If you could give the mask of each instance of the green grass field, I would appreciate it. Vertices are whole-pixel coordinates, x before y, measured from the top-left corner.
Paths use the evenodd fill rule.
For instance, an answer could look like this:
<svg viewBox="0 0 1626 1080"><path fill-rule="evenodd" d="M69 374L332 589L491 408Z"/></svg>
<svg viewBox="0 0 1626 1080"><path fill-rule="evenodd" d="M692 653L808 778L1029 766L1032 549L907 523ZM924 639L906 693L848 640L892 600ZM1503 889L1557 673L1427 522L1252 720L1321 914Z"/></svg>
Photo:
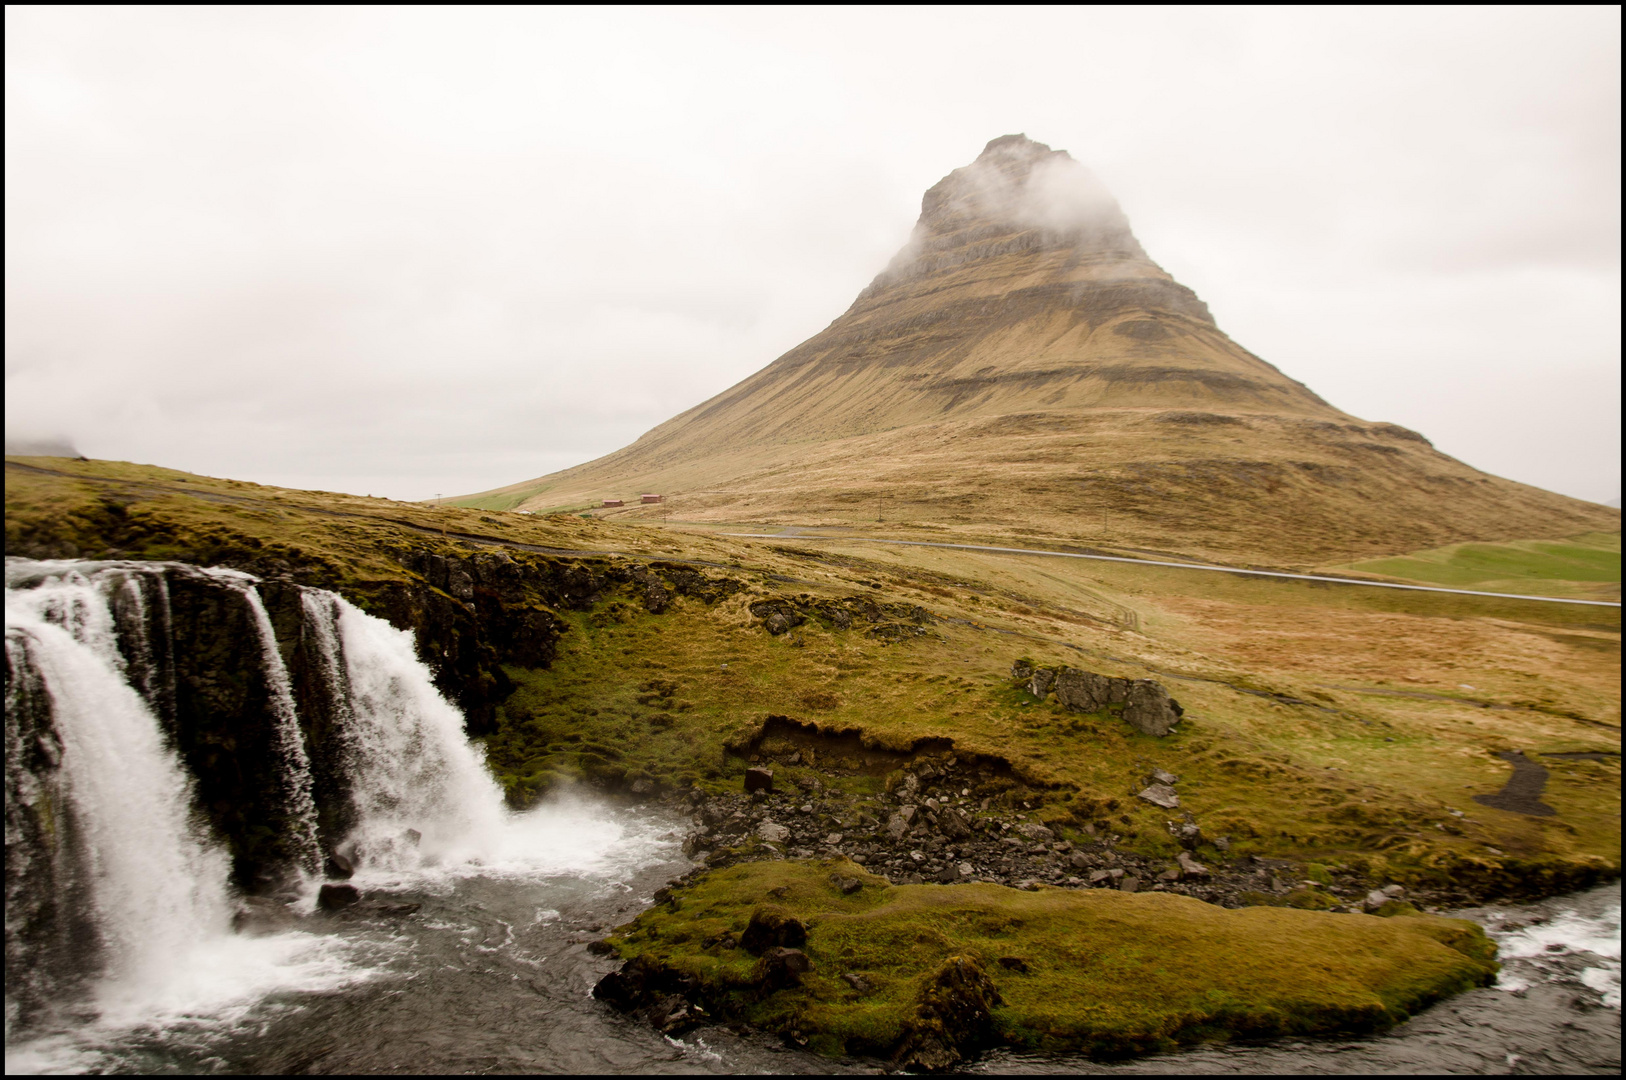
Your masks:
<svg viewBox="0 0 1626 1080"><path fill-rule="evenodd" d="M1335 568L1386 576L1417 583L1495 591L1528 591L1618 599L1621 576L1621 535L1617 533L1587 533L1560 541L1536 540L1457 544L1398 556L1360 561Z"/></svg>

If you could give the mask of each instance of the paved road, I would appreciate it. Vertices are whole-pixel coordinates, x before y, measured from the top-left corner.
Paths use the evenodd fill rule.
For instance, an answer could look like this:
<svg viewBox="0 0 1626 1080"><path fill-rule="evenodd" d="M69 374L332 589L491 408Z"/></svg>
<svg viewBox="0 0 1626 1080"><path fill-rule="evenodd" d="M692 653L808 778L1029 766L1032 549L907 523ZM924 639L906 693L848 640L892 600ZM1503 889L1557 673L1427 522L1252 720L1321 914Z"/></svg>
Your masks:
<svg viewBox="0 0 1626 1080"><path fill-rule="evenodd" d="M864 537L806 535L795 531L770 534L724 533L720 535L748 538L805 541L865 542L906 546L918 546L1009 554L1070 558L1168 567L1243 575L1326 582L1348 585L1581 605L1621 607L1621 602L1615 602L1501 593L1374 581L1339 577L1244 569L1222 566L1070 552L965 544L898 540Z"/></svg>

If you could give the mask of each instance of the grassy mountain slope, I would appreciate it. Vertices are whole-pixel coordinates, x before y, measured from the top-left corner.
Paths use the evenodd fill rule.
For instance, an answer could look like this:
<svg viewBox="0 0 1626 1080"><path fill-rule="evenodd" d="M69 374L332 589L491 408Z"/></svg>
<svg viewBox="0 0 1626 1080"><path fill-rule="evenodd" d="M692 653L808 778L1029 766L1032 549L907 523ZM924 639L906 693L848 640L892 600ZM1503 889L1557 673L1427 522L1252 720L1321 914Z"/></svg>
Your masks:
<svg viewBox="0 0 1626 1080"><path fill-rule="evenodd" d="M1342 562L1473 540L1552 537L1619 528L1619 512L1484 474L1440 453L1414 431L1350 417L1225 336L1200 300L1146 257L1110 194L1072 158L1020 136L1007 136L927 192L913 238L887 269L826 329L727 391L668 421L620 451L571 469L459 500L463 505L496 509L585 509L652 490L669 496L664 507L615 511L624 517L852 525L877 518L975 535L1028 535L1284 565Z"/></svg>

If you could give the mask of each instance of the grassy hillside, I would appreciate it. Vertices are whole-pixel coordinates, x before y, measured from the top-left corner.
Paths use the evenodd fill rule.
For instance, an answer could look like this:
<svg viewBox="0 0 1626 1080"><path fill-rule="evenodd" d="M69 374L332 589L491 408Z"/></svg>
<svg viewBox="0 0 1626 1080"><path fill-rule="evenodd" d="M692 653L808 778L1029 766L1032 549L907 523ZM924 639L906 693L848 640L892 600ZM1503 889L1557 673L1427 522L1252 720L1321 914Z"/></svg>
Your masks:
<svg viewBox="0 0 1626 1080"><path fill-rule="evenodd" d="M7 553L186 559L261 569L282 563L298 580L360 594L382 581L422 581L400 559L403 548L460 554L503 548L519 559L608 567L621 558L698 567L741 588L721 600L679 596L655 615L631 592L609 592L589 608L551 611L564 631L550 667L507 669L515 691L499 704L486 747L497 774L519 804L564 781L737 790L747 759L737 752L772 714L855 732L901 752L928 738L1010 761L1029 812L1072 830L1110 826L1130 849L1172 854L1165 813L1131 795L1153 765L1179 774L1182 801L1210 835L1230 834L1235 853L1366 868L1374 876L1490 884L1533 874L1619 866L1619 610L1230 577L1157 567L830 542L812 550L681 529L417 505L216 480L138 465L53 459L7 459ZM1008 675L1014 658L1163 682L1186 708L1186 721L1166 739L1137 735L1113 715L1083 716L1031 698ZM766 598L799 598L915 605L929 614L920 635L893 639L812 619L785 635L771 635L749 605ZM1506 782L1508 750L1522 750L1550 771L1543 798L1558 814L1540 818L1474 803ZM1608 538L1585 537L1576 550L1603 550Z"/></svg>
<svg viewBox="0 0 1626 1080"><path fill-rule="evenodd" d="M927 192L914 237L893 262L829 327L736 385L653 429L629 446L581 466L456 500L473 508L550 510L595 507L605 498L629 500L619 519L851 526L877 519L965 536L1018 535L1050 542L1106 544L1220 560L1295 567L1359 560L1471 541L1556 539L1592 530L1619 531L1621 512L1487 475L1437 451L1417 432L1348 416L1223 334L1200 299L1147 258L1112 199L1075 161L1021 137L999 140ZM1092 214L1060 228L1032 204L1036 174L1077 192ZM668 495L662 507L639 507L635 496L647 491Z"/></svg>

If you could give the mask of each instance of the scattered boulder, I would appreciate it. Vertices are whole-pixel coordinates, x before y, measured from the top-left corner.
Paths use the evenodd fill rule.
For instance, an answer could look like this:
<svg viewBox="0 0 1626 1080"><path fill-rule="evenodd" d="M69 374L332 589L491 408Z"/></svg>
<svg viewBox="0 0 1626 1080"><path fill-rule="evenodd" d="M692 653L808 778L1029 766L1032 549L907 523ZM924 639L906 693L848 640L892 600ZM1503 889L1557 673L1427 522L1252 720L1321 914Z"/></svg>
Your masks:
<svg viewBox="0 0 1626 1080"><path fill-rule="evenodd" d="M1014 682L1025 682L1032 677L1034 670L1032 663L1021 658L1013 662L1011 669L1011 677Z"/></svg>
<svg viewBox="0 0 1626 1080"><path fill-rule="evenodd" d="M1140 885L1140 880L1134 876L1126 875L1119 879L1118 886L1121 891L1132 893L1137 892Z"/></svg>
<svg viewBox="0 0 1626 1080"><path fill-rule="evenodd" d="M1047 696L1056 677L1056 672L1048 669L1033 670L1029 683L1029 690L1036 697L1042 700Z"/></svg>
<svg viewBox="0 0 1626 1080"><path fill-rule="evenodd" d="M904 806L890 815L886 828L889 835L895 840L899 840L913 828L918 814L917 808L913 806Z"/></svg>
<svg viewBox="0 0 1626 1080"><path fill-rule="evenodd" d="M323 884L318 892L318 907L324 911L337 911L358 903L362 897L356 887L348 884Z"/></svg>
<svg viewBox="0 0 1626 1080"><path fill-rule="evenodd" d="M1179 826L1175 835L1180 844L1189 851L1194 850L1199 846L1203 839L1200 827L1193 822L1186 822Z"/></svg>
<svg viewBox="0 0 1626 1080"><path fill-rule="evenodd" d="M1181 879L1209 878L1210 874L1209 870L1201 864L1196 862L1189 851L1182 851L1176 856Z"/></svg>
<svg viewBox="0 0 1626 1080"><path fill-rule="evenodd" d="M951 840L960 840L969 837L972 831L970 822L964 814L956 808L947 807L937 812L938 827L943 836Z"/></svg>
<svg viewBox="0 0 1626 1080"><path fill-rule="evenodd" d="M747 768L744 780L744 790L748 793L758 791L773 793L773 770L757 767Z"/></svg>
<svg viewBox="0 0 1626 1080"><path fill-rule="evenodd" d="M1129 686L1122 718L1136 730L1144 734L1161 737L1167 735L1179 721L1184 711L1160 684L1147 680L1137 680Z"/></svg>
<svg viewBox="0 0 1626 1080"><path fill-rule="evenodd" d="M1177 781L1177 776L1160 768L1153 768L1149 782L1170 785L1174 785Z"/></svg>
<svg viewBox="0 0 1626 1080"><path fill-rule="evenodd" d="M850 895L861 890L864 885L860 879L832 874L831 881L845 895Z"/></svg>
<svg viewBox="0 0 1626 1080"><path fill-rule="evenodd" d="M1178 797L1174 789L1166 784L1153 784L1138 793L1137 797L1165 809L1177 809L1180 805Z"/></svg>
<svg viewBox="0 0 1626 1080"><path fill-rule="evenodd" d="M1033 823L1023 823L1016 826L1014 831L1033 842L1049 842L1055 840L1055 833L1045 826Z"/></svg>
<svg viewBox="0 0 1626 1080"><path fill-rule="evenodd" d="M787 827L767 820L757 827L756 834L762 840L771 843L783 843L790 835L790 831Z"/></svg>
<svg viewBox="0 0 1626 1080"><path fill-rule="evenodd" d="M1123 703L1130 684L1127 680L1106 676L1068 667L1057 673L1054 687L1058 702L1072 711L1087 712L1099 712L1110 704Z"/></svg>
<svg viewBox="0 0 1626 1080"><path fill-rule="evenodd" d="M754 910L746 929L739 938L739 946L754 955L763 955L771 949L781 947L794 949L806 944L807 932L805 924L785 909L777 905L765 905Z"/></svg>
<svg viewBox="0 0 1626 1080"><path fill-rule="evenodd" d="M861 975L849 972L844 974L840 977L855 991L860 994L867 994L875 988L872 983Z"/></svg>
<svg viewBox="0 0 1626 1080"><path fill-rule="evenodd" d="M764 624L767 631L773 635L781 635L791 630L791 622L782 614L776 612L768 617Z"/></svg>

